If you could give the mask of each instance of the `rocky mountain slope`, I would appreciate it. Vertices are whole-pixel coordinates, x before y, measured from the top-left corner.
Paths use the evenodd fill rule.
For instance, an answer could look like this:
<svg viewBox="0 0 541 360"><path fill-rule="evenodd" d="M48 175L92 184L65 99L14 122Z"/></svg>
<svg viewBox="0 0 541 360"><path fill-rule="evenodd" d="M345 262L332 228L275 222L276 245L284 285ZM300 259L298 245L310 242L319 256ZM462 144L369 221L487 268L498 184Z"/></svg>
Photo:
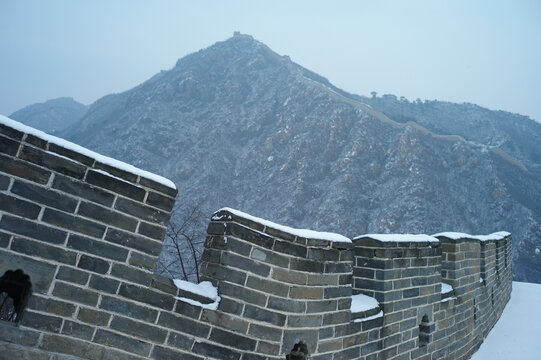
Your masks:
<svg viewBox="0 0 541 360"><path fill-rule="evenodd" d="M70 126L78 122L86 112L88 107L76 101L72 98L64 97L45 101L47 102L30 105L13 113L9 117L30 126L46 132L50 134L58 134Z"/></svg>
<svg viewBox="0 0 541 360"><path fill-rule="evenodd" d="M95 102L79 122L63 133L64 137L97 151L171 178L180 189L177 204L181 209L200 203L208 214L225 205L286 225L340 233L350 237L365 233L378 232L434 233L444 231L457 231L477 234L505 230L514 234L515 279L541 283L541 268L534 250L541 245L541 180L532 168L539 162L535 138L541 135L539 128L523 117L494 112L474 106L443 103L433 104L428 116L414 104L411 109L344 93L320 76L275 53L249 36L238 35L180 59L170 71L163 71L139 86L120 94L109 95ZM479 130L475 134L463 125L450 126L447 119L457 119ZM482 114L483 123L469 124L477 115Z"/></svg>

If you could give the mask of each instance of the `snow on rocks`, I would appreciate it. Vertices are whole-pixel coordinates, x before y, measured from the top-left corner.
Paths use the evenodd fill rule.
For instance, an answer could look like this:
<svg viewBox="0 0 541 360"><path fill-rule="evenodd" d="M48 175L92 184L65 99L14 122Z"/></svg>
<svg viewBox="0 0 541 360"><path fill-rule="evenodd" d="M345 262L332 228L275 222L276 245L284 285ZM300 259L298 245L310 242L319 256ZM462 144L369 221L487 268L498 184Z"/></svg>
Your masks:
<svg viewBox="0 0 541 360"><path fill-rule="evenodd" d="M103 155L97 153L78 145L60 138L50 135L44 132L28 126L2 115L0 115L0 124L4 125L24 133L32 135L48 142L84 155L97 161L110 166L142 177L154 181L172 189L176 189L175 184L170 180L158 175L135 167L131 165Z"/></svg>
<svg viewBox="0 0 541 360"><path fill-rule="evenodd" d="M217 288L213 286L211 282L207 281L204 281L198 284L178 279L174 279L174 284L179 290L179 296L173 297L176 299L193 305L212 310L216 310L221 299L218 295Z"/></svg>
<svg viewBox="0 0 541 360"><path fill-rule="evenodd" d="M235 215L260 224L264 226L300 237L312 239L325 240L333 242L342 242L351 243L350 239L339 234L327 232L321 232L305 229L297 229L287 226L277 224L270 221L253 216L235 209L224 207L215 212L216 214L222 211L231 213ZM226 215L214 215L211 220L225 220Z"/></svg>

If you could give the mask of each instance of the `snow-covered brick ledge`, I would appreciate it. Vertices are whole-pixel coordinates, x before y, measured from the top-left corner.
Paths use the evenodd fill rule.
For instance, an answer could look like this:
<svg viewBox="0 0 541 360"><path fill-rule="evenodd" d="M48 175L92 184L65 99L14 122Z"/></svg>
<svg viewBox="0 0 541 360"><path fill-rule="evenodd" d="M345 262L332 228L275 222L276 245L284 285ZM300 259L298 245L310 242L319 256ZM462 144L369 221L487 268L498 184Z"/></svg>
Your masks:
<svg viewBox="0 0 541 360"><path fill-rule="evenodd" d="M477 240L481 242L499 241L505 239L511 235L509 232L504 231L500 231L487 235L472 235L464 233L456 232L443 232L432 235L434 237L438 238L443 237L448 239L457 241L464 240Z"/></svg>
<svg viewBox="0 0 541 360"><path fill-rule="evenodd" d="M5 134L15 139L23 141L31 145L41 149L56 156L66 158L71 161L82 164L120 180L149 187L172 196L176 196L176 187L174 183L166 178L103 155L97 153L78 145L65 140L45 133L41 131L18 122L0 114L0 132Z"/></svg>
<svg viewBox="0 0 541 360"><path fill-rule="evenodd" d="M378 318L383 316L383 311L381 311L379 304L376 299L366 295L362 294L358 294L351 297L351 304L350 308L351 314L351 319L355 322L361 322L370 320Z"/></svg>
<svg viewBox="0 0 541 360"><path fill-rule="evenodd" d="M280 225L270 221L256 217L235 209L224 207L215 212L212 217L212 221L233 221L260 232L273 236L277 236L284 239L292 241L300 241L304 242L308 240L314 245L326 245L335 244L334 247L348 247L351 243L350 239L339 234L327 232L321 232L304 229L296 229L288 226Z"/></svg>
<svg viewBox="0 0 541 360"><path fill-rule="evenodd" d="M175 299L206 309L212 310L216 310L221 299L218 295L217 288L212 285L210 281L204 281L198 284L193 283L175 278L174 283L179 290L178 296L175 296Z"/></svg>
<svg viewBox="0 0 541 360"><path fill-rule="evenodd" d="M406 245L412 247L417 247L438 246L439 240L432 236L421 234L365 234L353 238L354 242L368 246L372 245L380 247L403 247Z"/></svg>

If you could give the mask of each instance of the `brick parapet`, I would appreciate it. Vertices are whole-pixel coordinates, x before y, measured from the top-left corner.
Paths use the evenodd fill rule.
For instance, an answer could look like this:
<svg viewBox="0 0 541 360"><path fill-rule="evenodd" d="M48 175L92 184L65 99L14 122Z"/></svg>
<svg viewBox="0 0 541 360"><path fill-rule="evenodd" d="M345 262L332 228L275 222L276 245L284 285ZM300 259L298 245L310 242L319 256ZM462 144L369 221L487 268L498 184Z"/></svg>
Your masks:
<svg viewBox="0 0 541 360"><path fill-rule="evenodd" d="M368 238L356 239L353 244L300 236L225 210L214 214L208 228L202 267L203 278L217 286L221 300L216 311L174 298L181 296L204 302L201 298L180 290L169 280L153 273L176 192L163 184L103 162L0 123L0 271L22 269L31 279L33 292L20 322L16 325L0 321L0 350L13 358L156 359L180 358L193 359L282 359L297 341L307 342L313 360L344 359L466 359L479 346L501 314L511 294L511 238L482 242L472 239L455 240L440 238L438 242L384 242ZM351 316L351 295L362 293L377 298L382 313L375 314L377 307ZM442 280L455 288L449 295L441 295Z"/></svg>

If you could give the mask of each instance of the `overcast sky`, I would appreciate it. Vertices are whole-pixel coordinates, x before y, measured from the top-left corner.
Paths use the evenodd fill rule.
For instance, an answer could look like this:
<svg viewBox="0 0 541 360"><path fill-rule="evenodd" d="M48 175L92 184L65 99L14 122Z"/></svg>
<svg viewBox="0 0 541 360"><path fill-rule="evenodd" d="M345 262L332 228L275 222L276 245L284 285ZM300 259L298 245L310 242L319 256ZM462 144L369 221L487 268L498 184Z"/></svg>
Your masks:
<svg viewBox="0 0 541 360"><path fill-rule="evenodd" d="M172 68L178 58L228 38L237 30L251 35L282 55L289 55L292 60L328 78L332 83L349 92L368 96L371 91L394 94L413 100L420 98L475 103L485 107L524 114L541 121L541 1L433 1L284 1L215 1L59 0L0 0L0 114L8 115L27 105L62 96L70 96L87 105L105 95L130 89L161 70Z"/></svg>

